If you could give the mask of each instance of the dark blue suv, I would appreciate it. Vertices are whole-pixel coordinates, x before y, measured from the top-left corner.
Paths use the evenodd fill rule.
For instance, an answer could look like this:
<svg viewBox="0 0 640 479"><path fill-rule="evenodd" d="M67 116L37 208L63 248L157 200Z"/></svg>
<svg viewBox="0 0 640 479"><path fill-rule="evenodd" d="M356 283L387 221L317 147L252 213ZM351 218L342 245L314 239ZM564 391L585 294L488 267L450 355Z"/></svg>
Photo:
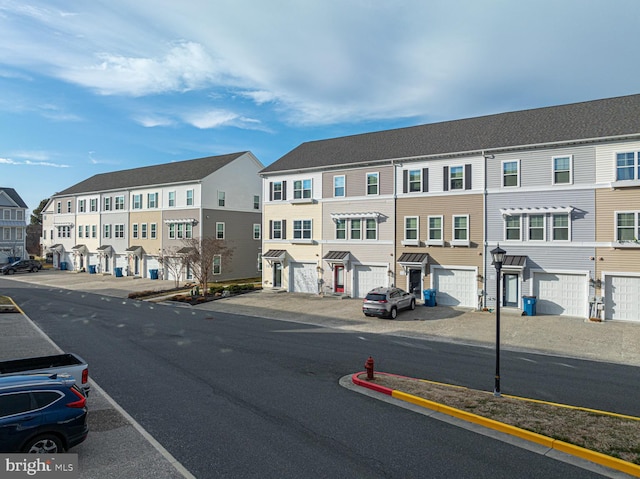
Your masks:
<svg viewBox="0 0 640 479"><path fill-rule="evenodd" d="M21 375L0 377L0 453L44 453L51 454L62 453L85 440L88 434L86 398L80 389L78 389L73 378L66 375Z"/></svg>

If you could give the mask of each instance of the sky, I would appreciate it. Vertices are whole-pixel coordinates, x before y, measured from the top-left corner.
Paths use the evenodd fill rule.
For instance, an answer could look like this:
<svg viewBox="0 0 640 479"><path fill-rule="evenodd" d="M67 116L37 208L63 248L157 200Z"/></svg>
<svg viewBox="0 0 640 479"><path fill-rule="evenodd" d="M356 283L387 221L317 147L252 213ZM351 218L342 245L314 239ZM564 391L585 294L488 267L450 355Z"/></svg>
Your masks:
<svg viewBox="0 0 640 479"><path fill-rule="evenodd" d="M14 187L32 211L43 200L95 174L249 150L266 166L304 142L381 130L640 93L638 49L639 0L313 0L0 0L0 187Z"/></svg>

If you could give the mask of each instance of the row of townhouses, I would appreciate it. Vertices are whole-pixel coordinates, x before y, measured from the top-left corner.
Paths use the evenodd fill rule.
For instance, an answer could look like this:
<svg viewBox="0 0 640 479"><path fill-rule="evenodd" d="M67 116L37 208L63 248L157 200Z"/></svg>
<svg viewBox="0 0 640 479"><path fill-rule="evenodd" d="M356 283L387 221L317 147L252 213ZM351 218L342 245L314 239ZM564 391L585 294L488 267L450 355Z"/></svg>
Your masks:
<svg viewBox="0 0 640 479"><path fill-rule="evenodd" d="M27 206L14 188L0 187L0 264L11 262L15 259L19 259L26 258L26 231L27 225L26 220Z"/></svg>
<svg viewBox="0 0 640 479"><path fill-rule="evenodd" d="M261 246L261 182L258 173L264 167L251 152L238 153L158 165L95 175L54 195L43 209L43 229L41 241L43 253L51 256L54 268L109 274L183 280L192 279L192 271L167 267L166 257L177 257L191 238L212 237L224 241L234 249L229 262L219 255L214 258L213 275L216 280L259 276L261 265L259 254Z"/></svg>
<svg viewBox="0 0 640 479"><path fill-rule="evenodd" d="M262 170L263 282L266 288L281 288L294 292L334 294L362 297L373 287L396 285L420 297L425 289L435 289L437 304L468 307L495 307L497 297L505 307L522 308L523 296L536 296L536 313L640 321L640 95L623 97L460 120L304 143ZM489 252L498 245L507 252L502 271L501 292L496 291L496 271Z"/></svg>

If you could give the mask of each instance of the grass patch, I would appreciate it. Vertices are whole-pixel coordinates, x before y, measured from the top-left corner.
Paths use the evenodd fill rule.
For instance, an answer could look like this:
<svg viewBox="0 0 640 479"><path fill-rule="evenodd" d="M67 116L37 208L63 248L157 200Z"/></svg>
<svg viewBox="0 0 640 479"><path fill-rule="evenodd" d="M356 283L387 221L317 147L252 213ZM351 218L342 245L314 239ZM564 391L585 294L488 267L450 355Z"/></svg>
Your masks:
<svg viewBox="0 0 640 479"><path fill-rule="evenodd" d="M377 374L374 383L452 407L582 447L632 463L640 465L640 419L621 415L602 413L579 408L574 408L503 396L498 398L494 397L493 393L446 385L402 377Z"/></svg>

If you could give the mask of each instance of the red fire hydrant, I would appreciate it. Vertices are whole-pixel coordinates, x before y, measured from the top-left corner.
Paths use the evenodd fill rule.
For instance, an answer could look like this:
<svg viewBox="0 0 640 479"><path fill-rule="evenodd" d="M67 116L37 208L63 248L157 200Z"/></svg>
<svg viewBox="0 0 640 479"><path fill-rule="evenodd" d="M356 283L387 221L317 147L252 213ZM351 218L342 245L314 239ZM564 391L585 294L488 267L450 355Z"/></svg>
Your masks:
<svg viewBox="0 0 640 479"><path fill-rule="evenodd" d="M367 372L367 379L369 380L373 380L374 378L374 360L370 355L364 366Z"/></svg>

